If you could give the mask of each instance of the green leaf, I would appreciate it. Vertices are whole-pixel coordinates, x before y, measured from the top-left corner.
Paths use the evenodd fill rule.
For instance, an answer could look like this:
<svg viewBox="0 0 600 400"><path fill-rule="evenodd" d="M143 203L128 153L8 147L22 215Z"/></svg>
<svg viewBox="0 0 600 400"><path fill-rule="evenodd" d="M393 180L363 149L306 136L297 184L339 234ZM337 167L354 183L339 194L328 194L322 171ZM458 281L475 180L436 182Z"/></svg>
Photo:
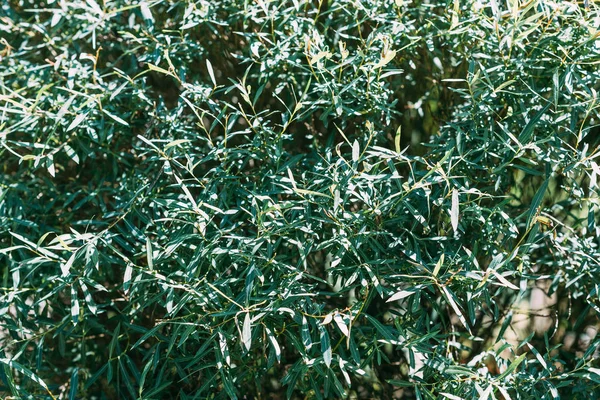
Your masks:
<svg viewBox="0 0 600 400"><path fill-rule="evenodd" d="M211 80L213 84L213 87L216 87L217 85L213 69L211 62L207 59L206 61L207 69L208 72Z"/></svg>
<svg viewBox="0 0 600 400"><path fill-rule="evenodd" d="M325 365L329 368L331 364L332 360L332 350L330 341L329 334L326 327L322 325L319 325L320 336L321 350L322 355Z"/></svg>
<svg viewBox="0 0 600 400"><path fill-rule="evenodd" d="M104 364L89 378L87 380L85 385L84 390L88 390L98 379L105 371L108 367L108 364Z"/></svg>
<svg viewBox="0 0 600 400"><path fill-rule="evenodd" d="M396 153L401 153L401 138L402 126L399 126L396 132L394 140L395 148Z"/></svg>
<svg viewBox="0 0 600 400"><path fill-rule="evenodd" d="M539 188L532 200L528 214L526 226L527 226L527 229L530 229L532 224L536 222L535 218L539 212L539 208L545 195L546 191L548 187L549 181L550 180L546 179Z"/></svg>
<svg viewBox="0 0 600 400"><path fill-rule="evenodd" d="M71 315L73 324L76 325L79 321L79 317L80 311L79 302L77 294L77 290L76 290L74 285L72 285L71 288Z"/></svg>
<svg viewBox="0 0 600 400"><path fill-rule="evenodd" d="M308 352L311 348L312 347L312 343L309 325L307 320L305 316L303 316L302 319L301 333L302 341L306 351Z"/></svg>
<svg viewBox="0 0 600 400"><path fill-rule="evenodd" d="M73 148L68 145L65 144L64 148L67 155L70 158L77 164L80 162L79 157Z"/></svg>
<svg viewBox="0 0 600 400"><path fill-rule="evenodd" d="M111 118L122 125L127 126L128 128L129 124L127 122L118 116L114 114L111 113L105 109L102 110L102 111Z"/></svg>
<svg viewBox="0 0 600 400"><path fill-rule="evenodd" d="M78 376L79 370L78 368L74 368L71 374L71 377L69 385L70 386L69 395L69 400L75 400L77 399L78 389Z"/></svg>
<svg viewBox="0 0 600 400"><path fill-rule="evenodd" d="M548 110L552 104L551 102L548 102L541 110L537 112L535 116L531 118L519 135L518 139L521 145L523 145L528 143L533 133L535 127L541 118Z"/></svg>
<svg viewBox="0 0 600 400"><path fill-rule="evenodd" d="M456 299L456 295L445 286L441 287L445 298L463 325L469 333L471 333L470 328L467 321L458 305Z"/></svg>
<svg viewBox="0 0 600 400"><path fill-rule="evenodd" d="M180 140L175 140L169 143L165 146L165 150L172 147L181 145L181 144L190 142L190 140L184 139L178 139Z"/></svg>
<svg viewBox="0 0 600 400"><path fill-rule="evenodd" d="M149 270L153 270L154 269L153 260L154 259L153 254L152 245L150 240L147 236L146 241L146 255L148 266L151 269Z"/></svg>
<svg viewBox="0 0 600 400"><path fill-rule="evenodd" d="M501 381L513 372L526 358L526 354L523 354L518 357L514 359L504 372L495 378L496 380Z"/></svg>
<svg viewBox="0 0 600 400"><path fill-rule="evenodd" d="M71 131L78 127L81 123L87 116L89 114L85 113L83 114L78 114L75 118L69 125L67 128L67 132Z"/></svg>
<svg viewBox="0 0 600 400"><path fill-rule="evenodd" d="M271 331L271 330L266 327L265 326L265 331L275 354L276 358L279 364L281 361L281 350L279 345L275 337Z"/></svg>
<svg viewBox="0 0 600 400"><path fill-rule="evenodd" d="M452 191L451 210L451 224L454 232L456 233L458 232L459 212L459 197L458 192L456 188L455 187Z"/></svg>
<svg viewBox="0 0 600 400"><path fill-rule="evenodd" d="M123 280L123 287L126 292L128 292L131 286L131 280L133 272L132 264L128 264L125 269Z"/></svg>
<svg viewBox="0 0 600 400"><path fill-rule="evenodd" d="M39 385L47 392L50 397L54 400L56 399L49 389L45 382L29 369L15 361L5 358L0 358L0 364L3 364L13 369L18 371Z"/></svg>
<svg viewBox="0 0 600 400"><path fill-rule="evenodd" d="M359 160L360 154L360 149L358 141L355 140L352 146L352 158L353 162L357 162Z"/></svg>
<svg viewBox="0 0 600 400"><path fill-rule="evenodd" d="M391 302L400 300L415 294L415 291L401 290L390 297L386 302Z"/></svg>
<svg viewBox="0 0 600 400"><path fill-rule="evenodd" d="M246 351L249 351L251 346L252 338L252 323L250 315L250 313L245 313L245 314L242 331L242 335L241 339Z"/></svg>
<svg viewBox="0 0 600 400"><path fill-rule="evenodd" d="M507 316L503 319L503 322L497 336L495 343L499 341L504 338L504 334L506 331L512 320L512 312L509 312Z"/></svg>

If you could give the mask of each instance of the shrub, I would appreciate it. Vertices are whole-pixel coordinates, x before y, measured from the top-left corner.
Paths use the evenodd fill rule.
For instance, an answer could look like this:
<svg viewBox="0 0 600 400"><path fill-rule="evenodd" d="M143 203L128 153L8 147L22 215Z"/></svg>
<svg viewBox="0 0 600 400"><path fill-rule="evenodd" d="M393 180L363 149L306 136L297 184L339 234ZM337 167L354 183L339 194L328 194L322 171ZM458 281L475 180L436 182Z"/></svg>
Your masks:
<svg viewBox="0 0 600 400"><path fill-rule="evenodd" d="M376 398L461 399L595 398L599 394L600 370L597 362L600 267L598 215L600 135L598 130L599 34L600 14L595 4L533 0L482 1L218 0L103 0L8 0L0 7L0 260L2 271L0 298L0 393L8 398L144 398Z"/></svg>

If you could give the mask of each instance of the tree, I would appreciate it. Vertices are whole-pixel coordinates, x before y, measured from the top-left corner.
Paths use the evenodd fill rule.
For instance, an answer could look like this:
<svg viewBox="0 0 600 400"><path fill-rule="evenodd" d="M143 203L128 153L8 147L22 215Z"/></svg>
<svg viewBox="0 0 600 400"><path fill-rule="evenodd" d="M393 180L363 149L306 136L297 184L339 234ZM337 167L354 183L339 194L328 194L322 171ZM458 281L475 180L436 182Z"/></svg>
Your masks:
<svg viewBox="0 0 600 400"><path fill-rule="evenodd" d="M599 302L598 155L598 8L593 4L537 1L478 2L309 0L247 1L8 0L0 10L0 260L3 280L0 292L0 393L8 398L448 398L588 398L597 394L600 371L596 361Z"/></svg>

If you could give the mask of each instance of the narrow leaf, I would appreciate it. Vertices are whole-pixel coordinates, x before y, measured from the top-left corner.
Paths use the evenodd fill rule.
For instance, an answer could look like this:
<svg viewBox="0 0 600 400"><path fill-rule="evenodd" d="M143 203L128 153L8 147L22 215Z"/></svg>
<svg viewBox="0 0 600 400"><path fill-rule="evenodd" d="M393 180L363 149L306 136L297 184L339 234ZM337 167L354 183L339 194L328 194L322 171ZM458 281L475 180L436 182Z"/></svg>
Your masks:
<svg viewBox="0 0 600 400"><path fill-rule="evenodd" d="M321 350L323 357L324 362L329 369L332 359L332 352L330 340L328 332L326 327L320 325L319 328L320 332Z"/></svg>
<svg viewBox="0 0 600 400"><path fill-rule="evenodd" d="M154 269L153 262L153 253L152 246L151 242L149 238L146 238L146 252L148 267L152 270Z"/></svg>
<svg viewBox="0 0 600 400"><path fill-rule="evenodd" d="M246 313L245 316L243 324L242 335L242 340L243 344L247 351L249 351L251 346L252 335L251 328L251 320L250 313Z"/></svg>
<svg viewBox="0 0 600 400"><path fill-rule="evenodd" d="M275 337L269 328L265 327L265 330L275 353L277 361L280 362L281 360L281 350L279 345Z"/></svg>
<svg viewBox="0 0 600 400"><path fill-rule="evenodd" d="M502 380L503 379L512 373L521 363L526 357L525 353L520 356L514 359L512 362L504 372L495 379L500 380Z"/></svg>
<svg viewBox="0 0 600 400"><path fill-rule="evenodd" d="M469 333L471 333L470 329L468 325L467 321L462 312L458 306L454 298L454 294L445 286L441 286L446 299L454 311L465 328L466 328Z"/></svg>
<svg viewBox="0 0 600 400"><path fill-rule="evenodd" d="M359 144L357 140L355 140L352 147L352 159L355 163L356 162L359 160L360 153L360 149Z"/></svg>
<svg viewBox="0 0 600 400"><path fill-rule="evenodd" d="M124 275L123 285L126 292L126 293L129 291L131 278L132 278L133 269L131 265L127 265Z"/></svg>
<svg viewBox="0 0 600 400"><path fill-rule="evenodd" d="M311 338L310 331L306 317L303 317L302 320L301 335L303 344L304 344L306 351L309 351L312 346L312 342Z"/></svg>
<svg viewBox="0 0 600 400"><path fill-rule="evenodd" d="M401 291L400 291L391 296L387 301L387 302L391 302L403 299L410 296L414 294L416 292L412 291L403 290Z"/></svg>
<svg viewBox="0 0 600 400"><path fill-rule="evenodd" d="M76 117L67 128L67 132L68 132L74 129L86 118L87 114L87 113L83 114L78 114Z"/></svg>
<svg viewBox="0 0 600 400"><path fill-rule="evenodd" d="M532 223L535 222L535 216L537 215L539 206L540 206L546 192L548 185L549 181L547 178L542 184L536 193L532 201L528 215L527 223L526 225L528 230L530 228Z"/></svg>
<svg viewBox="0 0 600 400"><path fill-rule="evenodd" d="M458 192L456 188L454 188L452 192L451 216L451 222L453 229L454 232L456 233L458 229L459 215L459 197Z"/></svg>
<svg viewBox="0 0 600 400"><path fill-rule="evenodd" d="M184 143L190 142L190 140L184 139L177 139L179 140L175 140L169 143L165 146L165 150L172 147L177 146Z"/></svg>
<svg viewBox="0 0 600 400"><path fill-rule="evenodd" d="M214 87L218 86L217 85L213 69L211 62L207 59L206 62L207 68L209 75Z"/></svg>
<svg viewBox="0 0 600 400"><path fill-rule="evenodd" d="M533 133L535 126L541 118L550 107L552 103L549 102L530 120L520 134L518 138L520 145L527 144Z"/></svg>
<svg viewBox="0 0 600 400"><path fill-rule="evenodd" d="M4 358L0 358L0 364L6 365L10 368L14 369L18 371L45 389L47 393L51 396L52 399L55 399L45 382L34 373L30 370L22 365L12 360Z"/></svg>
<svg viewBox="0 0 600 400"><path fill-rule="evenodd" d="M74 285L72 285L71 288L71 315L73 324L76 325L79 321L79 314L80 310L78 297L77 294L77 290L76 290Z"/></svg>
<svg viewBox="0 0 600 400"><path fill-rule="evenodd" d="M396 154L401 152L401 136L402 126L399 126L396 132L395 138L394 140Z"/></svg>
<svg viewBox="0 0 600 400"><path fill-rule="evenodd" d="M347 337L349 336L349 330L345 323L341 314L337 313L336 313L334 317L334 321L342 333Z"/></svg>
<svg viewBox="0 0 600 400"><path fill-rule="evenodd" d="M102 111L111 118L117 122L125 126L129 126L129 125L126 121L119 117L114 114L111 113L105 109L102 110Z"/></svg>

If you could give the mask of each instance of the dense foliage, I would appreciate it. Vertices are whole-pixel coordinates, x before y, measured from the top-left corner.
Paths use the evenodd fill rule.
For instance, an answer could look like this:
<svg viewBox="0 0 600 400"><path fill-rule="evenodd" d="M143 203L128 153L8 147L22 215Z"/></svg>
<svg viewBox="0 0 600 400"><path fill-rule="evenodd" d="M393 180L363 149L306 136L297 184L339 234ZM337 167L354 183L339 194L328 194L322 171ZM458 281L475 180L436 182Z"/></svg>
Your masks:
<svg viewBox="0 0 600 400"><path fill-rule="evenodd" d="M40 399L371 398L588 399L600 396L600 368L597 362L600 297L599 155L600 12L593 2L523 0L413 0L5 0L0 6L0 397Z"/></svg>

